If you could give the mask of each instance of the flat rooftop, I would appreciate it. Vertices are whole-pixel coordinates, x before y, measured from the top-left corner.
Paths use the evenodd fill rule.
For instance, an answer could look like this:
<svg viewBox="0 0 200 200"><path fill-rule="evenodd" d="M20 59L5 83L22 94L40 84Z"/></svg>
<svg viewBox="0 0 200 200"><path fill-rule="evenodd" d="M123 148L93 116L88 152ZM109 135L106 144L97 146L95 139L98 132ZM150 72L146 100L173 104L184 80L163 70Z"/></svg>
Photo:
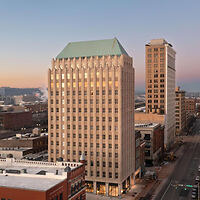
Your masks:
<svg viewBox="0 0 200 200"><path fill-rule="evenodd" d="M31 161L23 160L19 160L12 158L7 158L5 159L0 159L0 187L5 187L18 188L30 190L34 190L45 191L49 189L66 179L67 177L68 172L77 168L82 165L82 163L72 162L57 162L55 163L51 162Z"/></svg>
<svg viewBox="0 0 200 200"><path fill-rule="evenodd" d="M0 187L17 188L22 189L35 190L42 191L46 191L54 186L59 183L63 181L66 177L63 177L63 179L47 178L41 177L39 177L43 175L39 175L36 177L30 177L18 175L9 174L6 176L2 174L0 174Z"/></svg>
<svg viewBox="0 0 200 200"><path fill-rule="evenodd" d="M48 133L42 133L37 135L36 133L35 135L32 133L28 133L24 134L21 134L21 137L19 137L15 136L17 135L6 138L2 139L4 140L33 140L38 138L47 137L48 135Z"/></svg>
<svg viewBox="0 0 200 200"><path fill-rule="evenodd" d="M138 124L135 124L135 128L154 128L158 126L159 125L161 124L158 123L142 123Z"/></svg>

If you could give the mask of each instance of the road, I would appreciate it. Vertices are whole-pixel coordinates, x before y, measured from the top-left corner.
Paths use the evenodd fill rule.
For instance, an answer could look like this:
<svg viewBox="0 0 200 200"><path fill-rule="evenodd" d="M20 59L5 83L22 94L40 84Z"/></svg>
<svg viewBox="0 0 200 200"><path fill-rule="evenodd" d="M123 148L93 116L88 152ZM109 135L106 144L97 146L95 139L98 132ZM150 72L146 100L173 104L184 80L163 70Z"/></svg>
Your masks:
<svg viewBox="0 0 200 200"><path fill-rule="evenodd" d="M195 178L198 174L198 165L200 165L200 119L197 119L193 127L192 134L191 132L192 138L192 139L188 140L190 141L185 143L183 148L182 154L177 162L177 163L172 174L171 174L161 190L158 194L154 199L157 200L187 200L191 199L191 188L187 188L185 191L185 187L180 186L176 187L173 185L181 184L186 185L184 184L193 185L195 184Z"/></svg>

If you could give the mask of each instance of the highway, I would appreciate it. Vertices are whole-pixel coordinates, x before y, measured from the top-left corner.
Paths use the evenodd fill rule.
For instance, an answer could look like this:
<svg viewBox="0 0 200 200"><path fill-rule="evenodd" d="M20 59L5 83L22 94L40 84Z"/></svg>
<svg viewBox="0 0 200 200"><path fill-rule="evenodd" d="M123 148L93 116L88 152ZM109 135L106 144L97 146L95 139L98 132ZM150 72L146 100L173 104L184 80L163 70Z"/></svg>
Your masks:
<svg viewBox="0 0 200 200"><path fill-rule="evenodd" d="M192 137L193 138L184 144L182 154L177 162L177 163L172 174L171 174L161 190L154 199L157 200L187 200L192 199L191 197L191 193L192 189L188 187L186 187L180 186L182 185L194 185L195 183L195 179L198 174L198 165L200 165L200 119L197 119L195 123L194 124L193 129L191 133ZM177 187L174 185L181 185L179 186Z"/></svg>

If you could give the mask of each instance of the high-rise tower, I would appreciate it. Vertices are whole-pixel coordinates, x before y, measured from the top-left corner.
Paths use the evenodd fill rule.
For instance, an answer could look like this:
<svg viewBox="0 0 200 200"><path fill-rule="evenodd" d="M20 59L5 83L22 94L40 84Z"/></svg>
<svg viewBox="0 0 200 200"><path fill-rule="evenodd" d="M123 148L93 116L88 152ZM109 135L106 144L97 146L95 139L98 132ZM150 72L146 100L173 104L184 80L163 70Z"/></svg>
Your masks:
<svg viewBox="0 0 200 200"><path fill-rule="evenodd" d="M57 57L52 62L52 66L49 70L48 86L49 90L49 100L48 104L49 108L49 135L48 152L50 161L56 161L57 158L62 157L64 161L78 161L83 151L85 155L87 191L102 194L114 196L121 194L122 189L129 186L134 174L135 166L135 146L134 123L134 71L132 59L127 53L116 38L115 39L81 42L75 42L69 43Z"/></svg>
<svg viewBox="0 0 200 200"><path fill-rule="evenodd" d="M146 44L146 103L146 113L156 113L165 115L165 133L164 142L167 149L173 141L175 133L175 55L176 53L172 47L172 45L167 42L163 39L155 39L150 41L150 43Z"/></svg>

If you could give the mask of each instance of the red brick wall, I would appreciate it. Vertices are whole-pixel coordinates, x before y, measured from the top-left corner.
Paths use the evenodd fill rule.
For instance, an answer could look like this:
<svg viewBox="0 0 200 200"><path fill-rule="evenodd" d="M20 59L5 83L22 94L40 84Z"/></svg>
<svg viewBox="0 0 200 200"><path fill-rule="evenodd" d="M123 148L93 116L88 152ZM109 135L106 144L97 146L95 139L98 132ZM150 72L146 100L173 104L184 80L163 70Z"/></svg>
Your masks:
<svg viewBox="0 0 200 200"><path fill-rule="evenodd" d="M64 180L64 181L58 184L52 188L47 191L46 194L46 200L54 200L56 196L58 196L58 200L60 200L60 194L63 193L63 200L66 200L68 195L67 192L67 179Z"/></svg>
<svg viewBox="0 0 200 200"><path fill-rule="evenodd" d="M164 148L164 129L160 127L159 126L156 130L155 128L153 135L154 133L153 138L154 138L153 141L153 153L155 153L161 146L162 152Z"/></svg>
<svg viewBox="0 0 200 200"><path fill-rule="evenodd" d="M16 130L19 129L26 127L31 127L32 125L32 113L30 112L21 112L17 113L3 113L3 119L4 129L12 129Z"/></svg>
<svg viewBox="0 0 200 200"><path fill-rule="evenodd" d="M0 187L0 199L2 198L14 200L46 200L46 196L45 192L40 191L26 190L19 189L13 188Z"/></svg>

